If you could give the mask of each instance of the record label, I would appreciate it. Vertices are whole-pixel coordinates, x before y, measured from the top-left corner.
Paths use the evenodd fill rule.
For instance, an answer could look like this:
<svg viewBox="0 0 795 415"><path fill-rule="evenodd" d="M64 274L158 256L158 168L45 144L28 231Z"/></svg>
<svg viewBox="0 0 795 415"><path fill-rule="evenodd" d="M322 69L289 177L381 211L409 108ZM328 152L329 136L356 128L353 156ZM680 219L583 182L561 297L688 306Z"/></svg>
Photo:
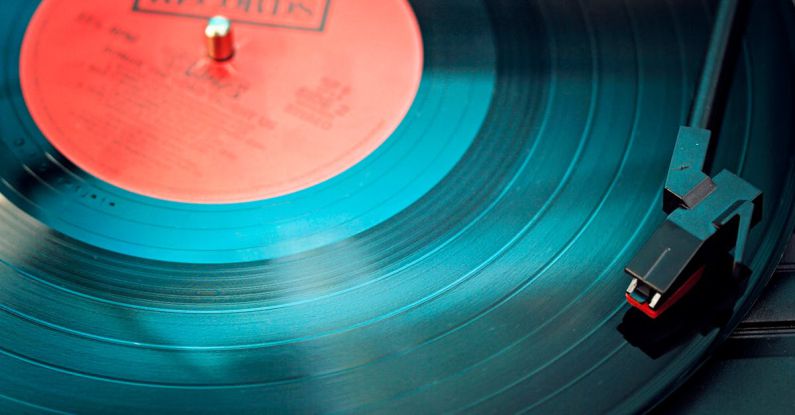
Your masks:
<svg viewBox="0 0 795 415"><path fill-rule="evenodd" d="M126 190L156 198L189 203L239 203L276 197L311 187L345 171L372 153L393 133L413 103L422 77L423 47L419 26L407 0L371 1L366 0L287 2L154 2L90 0L81 1L53 0L42 3L31 21L24 39L20 64L22 92L31 115L51 144L79 167L101 179ZM233 59L220 63L206 57L203 33L208 18L219 13L233 19L237 51Z"/></svg>

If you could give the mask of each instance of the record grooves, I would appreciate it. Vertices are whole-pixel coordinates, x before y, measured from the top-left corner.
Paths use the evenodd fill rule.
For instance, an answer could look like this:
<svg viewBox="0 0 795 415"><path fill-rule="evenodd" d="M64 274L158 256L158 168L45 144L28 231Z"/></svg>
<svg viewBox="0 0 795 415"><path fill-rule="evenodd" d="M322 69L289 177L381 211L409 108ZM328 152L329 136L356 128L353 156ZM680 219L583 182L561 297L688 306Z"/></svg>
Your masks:
<svg viewBox="0 0 795 415"><path fill-rule="evenodd" d="M686 377L729 334L761 292L793 228L795 161L794 123L795 59L786 24L786 2L755 3L748 12L743 54L737 59L712 171L730 168L765 191L764 220L751 235L752 271L746 282L715 296L697 292L668 318L649 327L625 302L623 267L663 219L660 193L678 129L688 111L707 41L714 2L660 2L462 1L409 1L423 37L423 72L416 99L397 129L369 156L333 178L295 193L242 203L202 204L157 199L105 183L56 150L33 120L20 87L20 51L28 22L40 3L14 0L0 8L0 36L8 57L0 67L0 171L3 199L0 210L0 325L8 335L0 341L0 410L17 411L108 412L448 412L629 412L650 408ZM312 31L237 25L237 36L266 39L318 35ZM334 30L338 9L331 1L325 30ZM132 18L160 19L155 13Z"/></svg>

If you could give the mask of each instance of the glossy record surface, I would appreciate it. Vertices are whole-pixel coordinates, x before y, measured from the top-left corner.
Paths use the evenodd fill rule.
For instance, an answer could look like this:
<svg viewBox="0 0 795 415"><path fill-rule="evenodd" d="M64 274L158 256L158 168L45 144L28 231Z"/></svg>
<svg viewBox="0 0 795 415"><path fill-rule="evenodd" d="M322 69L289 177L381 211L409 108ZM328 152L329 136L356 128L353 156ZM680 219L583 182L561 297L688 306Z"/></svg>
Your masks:
<svg viewBox="0 0 795 415"><path fill-rule="evenodd" d="M712 4L687 1L603 1L591 2L437 1L413 2L426 42L425 79L494 78L494 90L470 99L490 106L469 147L450 173L415 203L383 222L348 238L303 252L260 261L202 265L149 260L102 250L47 228L34 207L63 215L81 201L63 197L35 205L37 185L25 185L37 169L4 154L0 287L0 406L5 412L26 410L150 412L375 411L575 411L591 413L645 409L676 386L733 327L761 289L793 222L793 48L785 23L789 16L774 2L758 2L750 14L744 52L738 61L714 169L730 168L765 190L765 220L753 231L751 276L721 325L687 332L663 351L643 347L620 327L630 318L622 295L628 281L622 268L662 219L660 194L677 129L686 115L708 35ZM31 1L8 1L0 11L3 43L12 49L25 27L15 23ZM3 71L1 104L5 108L18 104L18 79ZM473 38L494 48L495 66L470 54ZM18 123L3 112L1 140L9 147L17 138L6 133ZM434 38L449 40L447 50L432 47ZM450 124L458 120L440 117L435 124Z"/></svg>

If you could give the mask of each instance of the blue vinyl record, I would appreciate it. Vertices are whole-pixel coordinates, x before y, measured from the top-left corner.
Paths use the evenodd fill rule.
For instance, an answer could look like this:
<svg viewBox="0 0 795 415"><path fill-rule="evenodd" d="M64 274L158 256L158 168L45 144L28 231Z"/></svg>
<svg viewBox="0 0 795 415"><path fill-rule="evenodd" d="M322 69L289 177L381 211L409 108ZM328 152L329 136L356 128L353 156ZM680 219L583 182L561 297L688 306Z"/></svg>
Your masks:
<svg viewBox="0 0 795 415"><path fill-rule="evenodd" d="M748 245L751 274L742 285L687 303L658 325L644 324L625 302L625 266L663 219L662 188L678 130L688 113L709 36L715 1L411 0L423 36L424 64L419 92L404 120L383 145L355 166L320 184L276 198L233 204L192 204L162 200L127 191L91 175L59 153L38 128L26 106L20 83L20 51L31 16L46 1L6 0L0 7L0 327L0 412L115 413L519 412L552 413L636 412L649 409L684 380L734 328L761 292L795 225L795 43L792 5L787 1L755 2L744 11L742 49L736 57L711 171L732 170L764 191L764 214Z"/></svg>

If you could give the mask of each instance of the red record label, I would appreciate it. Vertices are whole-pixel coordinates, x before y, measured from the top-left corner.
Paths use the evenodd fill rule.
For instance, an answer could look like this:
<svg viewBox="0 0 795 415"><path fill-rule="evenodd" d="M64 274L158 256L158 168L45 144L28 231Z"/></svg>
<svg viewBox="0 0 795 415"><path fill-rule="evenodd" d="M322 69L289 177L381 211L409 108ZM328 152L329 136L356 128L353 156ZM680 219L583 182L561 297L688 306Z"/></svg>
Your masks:
<svg viewBox="0 0 795 415"><path fill-rule="evenodd" d="M235 203L275 197L310 187L343 172L373 152L393 133L413 103L422 76L423 50L418 23L407 0L324 0L192 1L168 2L153 0L45 0L31 20L23 44L20 66L22 91L30 113L47 139L72 162L99 178L127 190L156 198L193 203ZM237 54L227 62L216 62L206 56L204 30L208 19L217 14L232 19Z"/></svg>

